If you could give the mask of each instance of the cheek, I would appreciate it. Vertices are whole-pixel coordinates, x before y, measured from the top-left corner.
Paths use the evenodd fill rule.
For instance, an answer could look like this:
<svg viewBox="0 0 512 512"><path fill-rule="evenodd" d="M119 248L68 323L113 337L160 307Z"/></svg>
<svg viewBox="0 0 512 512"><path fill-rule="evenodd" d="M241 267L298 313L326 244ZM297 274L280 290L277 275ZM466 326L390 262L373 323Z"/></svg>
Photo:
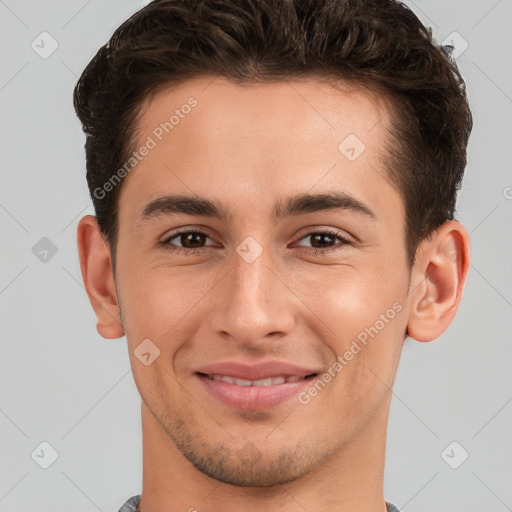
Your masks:
<svg viewBox="0 0 512 512"><path fill-rule="evenodd" d="M316 309L321 311L321 320L326 322L330 329L324 341L328 346L333 361L339 364L330 366L335 374L329 389L312 407L312 414L323 414L326 402L337 405L330 409L333 421L341 423L348 421L360 424L371 418L390 391L400 356L403 337L405 310L398 288L378 287L365 281L344 281L340 280L340 284L329 292L313 297L312 302ZM318 321L318 330L323 322Z"/></svg>
<svg viewBox="0 0 512 512"><path fill-rule="evenodd" d="M347 268L341 268L326 272L309 273L308 278L307 291L308 302L313 311L317 312L337 336L344 338L348 335L355 335L357 330L372 324L379 319L379 315L392 307L394 302L403 300L406 282L396 277L388 278L381 272L362 272L358 270Z"/></svg>
<svg viewBox="0 0 512 512"><path fill-rule="evenodd" d="M390 272L386 275L380 267L377 272L358 274L344 270L333 272L328 280L322 280L329 285L313 287L313 292L308 300L312 310L318 314L317 324L326 334L326 340L334 357L343 356L345 363L344 374L348 378L360 380L373 379L371 371L382 374L383 381L391 375L399 356L406 326L406 308L407 280L404 272Z"/></svg>
<svg viewBox="0 0 512 512"><path fill-rule="evenodd" d="M176 338L188 327L187 318L194 313L196 307L205 308L219 278L215 272L200 271L191 267L173 267L167 266L149 267L142 264L131 264L128 270L119 274L119 281L122 285L119 290L122 307L124 321L128 339L132 338L133 343L138 339L150 338L156 340L166 340L165 344L161 343L162 349L166 347L172 348L172 339Z"/></svg>

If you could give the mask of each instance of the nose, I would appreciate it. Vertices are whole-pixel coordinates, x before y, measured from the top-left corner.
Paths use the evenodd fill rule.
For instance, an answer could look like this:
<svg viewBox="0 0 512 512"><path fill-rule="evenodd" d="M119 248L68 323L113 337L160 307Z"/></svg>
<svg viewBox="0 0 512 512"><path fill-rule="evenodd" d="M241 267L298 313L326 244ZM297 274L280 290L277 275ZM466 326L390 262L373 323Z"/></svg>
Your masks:
<svg viewBox="0 0 512 512"><path fill-rule="evenodd" d="M265 249L253 262L246 261L235 252L229 271L223 280L217 297L215 313L212 319L212 328L218 336L233 340L244 348L256 350L261 349L266 344L291 332L294 328L297 297L287 285L286 275L273 264L269 249Z"/></svg>

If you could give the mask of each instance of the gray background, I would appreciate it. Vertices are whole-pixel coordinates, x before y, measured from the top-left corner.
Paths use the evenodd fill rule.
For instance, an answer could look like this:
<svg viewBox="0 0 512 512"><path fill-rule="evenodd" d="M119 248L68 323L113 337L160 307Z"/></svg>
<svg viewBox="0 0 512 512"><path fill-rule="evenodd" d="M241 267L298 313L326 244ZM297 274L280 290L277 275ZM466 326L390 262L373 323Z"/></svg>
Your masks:
<svg viewBox="0 0 512 512"><path fill-rule="evenodd" d="M131 376L126 340L103 340L96 332L94 315L82 284L76 248L76 225L82 214L93 213L85 182L84 137L71 105L72 89L82 69L121 22L146 3L140 0L39 1L0 0L0 123L2 264L0 268L0 302L2 343L0 415L1 447L0 512L116 511L127 498L141 491L142 462L139 396ZM445 336L431 343L406 342L394 390L389 427L385 495L405 512L464 512L512 510L512 349L511 344L512 294L511 249L512 217L512 139L511 135L512 91L512 0L445 1L419 0L407 2L441 42L456 30L469 45L457 60L466 81L475 124L469 148L469 163L458 205L458 217L472 234L472 266L460 311ZM55 52L44 60L30 45L45 30L59 43ZM46 440L59 454L48 470L39 465L51 462L51 450L39 445ZM53 253L45 236L56 246ZM463 464L463 449L470 454ZM52 48L47 38L44 51Z"/></svg>

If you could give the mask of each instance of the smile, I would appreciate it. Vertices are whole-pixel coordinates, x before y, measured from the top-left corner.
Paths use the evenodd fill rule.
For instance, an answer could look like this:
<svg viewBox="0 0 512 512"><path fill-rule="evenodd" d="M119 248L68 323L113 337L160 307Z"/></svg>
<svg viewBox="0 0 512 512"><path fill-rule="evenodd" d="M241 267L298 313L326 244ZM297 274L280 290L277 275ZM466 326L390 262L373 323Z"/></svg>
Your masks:
<svg viewBox="0 0 512 512"><path fill-rule="evenodd" d="M302 377L300 376L279 376L256 380L248 380L230 376L228 375L204 375L210 380L220 381L238 386L271 386L300 381L316 375L314 374Z"/></svg>
<svg viewBox="0 0 512 512"><path fill-rule="evenodd" d="M214 374L207 374L199 372L195 374L208 395L231 409L250 411L264 411L283 404L297 397L300 392L307 388L318 373L299 376L290 376L280 375L252 380L245 379L228 375Z"/></svg>

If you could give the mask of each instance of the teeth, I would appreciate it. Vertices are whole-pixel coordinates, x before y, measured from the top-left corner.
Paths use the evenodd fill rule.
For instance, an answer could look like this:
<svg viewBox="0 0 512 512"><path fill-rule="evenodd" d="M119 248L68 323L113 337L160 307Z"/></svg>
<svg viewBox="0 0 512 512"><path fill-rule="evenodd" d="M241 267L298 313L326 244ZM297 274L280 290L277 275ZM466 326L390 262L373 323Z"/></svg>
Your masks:
<svg viewBox="0 0 512 512"><path fill-rule="evenodd" d="M284 383L285 379L282 377L279 377L275 378L270 378L257 380L253 382L253 385L258 386L268 386L273 385L280 384Z"/></svg>
<svg viewBox="0 0 512 512"><path fill-rule="evenodd" d="M238 386L264 386L277 385L282 384L286 382L296 382L303 379L303 377L296 376L286 377L282 376L263 379L252 381L244 379L235 378L230 376L222 375L206 375L211 380L222 381L230 384L234 384Z"/></svg>
<svg viewBox="0 0 512 512"><path fill-rule="evenodd" d="M226 377L233 382L230 383L233 383L237 385L238 386L250 386L252 381L243 379L236 378Z"/></svg>

